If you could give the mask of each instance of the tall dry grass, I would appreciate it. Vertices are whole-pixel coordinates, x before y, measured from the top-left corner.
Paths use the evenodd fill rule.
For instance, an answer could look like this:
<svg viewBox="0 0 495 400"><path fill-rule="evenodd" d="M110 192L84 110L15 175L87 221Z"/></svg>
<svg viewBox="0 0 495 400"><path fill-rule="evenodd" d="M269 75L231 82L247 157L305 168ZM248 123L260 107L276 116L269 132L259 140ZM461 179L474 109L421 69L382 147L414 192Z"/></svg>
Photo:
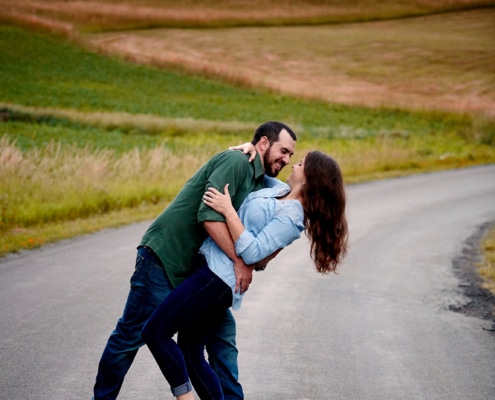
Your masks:
<svg viewBox="0 0 495 400"><path fill-rule="evenodd" d="M19 249L36 247L42 244L107 227L155 217L175 195L189 177L214 153L227 148L224 136L174 137L152 148L134 149L129 151L101 150L90 147L79 147L52 142L47 145L22 151L15 143L5 135L0 142L0 256ZM382 135L351 139L314 139L301 137L293 160L299 160L309 151L317 149L332 155L341 165L347 183L405 175L410 173L476 165L495 161L493 147L477 143L458 134L444 135ZM290 172L289 166L279 176L284 181Z"/></svg>
<svg viewBox="0 0 495 400"><path fill-rule="evenodd" d="M190 171L200 166L208 156L204 151L180 149L172 152L162 145L152 149L140 150L136 149L120 154L110 150L95 150L88 146L82 149L74 146L64 146L53 142L41 148L21 152L14 142L4 136L0 141L0 194L0 233L5 234L13 229L26 228L40 224L56 223L127 208L138 208L142 203L162 204L171 199L189 176Z"/></svg>
<svg viewBox="0 0 495 400"><path fill-rule="evenodd" d="M146 203L152 204L163 203L170 200L190 176L213 153L223 149L213 145L207 151L203 145L195 146L186 140L181 143L181 139L176 140L171 151L163 144L150 149L135 149L121 153L111 150L98 150L87 146L83 148L52 142L46 146L23 151L5 135L0 141L0 194L0 232L5 233L13 229L33 226L42 223L55 223L82 218L127 208L135 208ZM308 150L319 149L331 154L339 160L348 182L356 182L370 177L375 178L405 174L425 169L430 170L478 164L493 161L493 153L488 146L470 145L459 136L449 138L430 136L421 137L393 136L379 136L353 140L300 140L294 159L301 158ZM289 168L280 177L284 179Z"/></svg>

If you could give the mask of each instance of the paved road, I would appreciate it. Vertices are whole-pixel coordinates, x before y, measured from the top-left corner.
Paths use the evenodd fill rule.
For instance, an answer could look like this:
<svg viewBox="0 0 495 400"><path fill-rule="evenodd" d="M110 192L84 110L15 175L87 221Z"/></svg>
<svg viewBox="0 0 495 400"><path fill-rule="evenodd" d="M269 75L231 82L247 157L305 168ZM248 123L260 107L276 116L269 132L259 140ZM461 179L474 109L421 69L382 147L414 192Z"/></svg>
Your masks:
<svg viewBox="0 0 495 400"><path fill-rule="evenodd" d="M495 220L495 165L356 185L348 187L351 249L339 275L322 277L313 272L305 239L284 250L266 271L258 273L241 310L237 312L241 375L247 399L256 400L294 399L401 400L486 400L495 398L495 337L481 328L490 326L486 321L449 311L448 306L466 303L453 272L452 259L462 252L465 242L482 223ZM48 400L89 399L99 357L106 340L122 310L133 268L134 247L149 223L144 223L113 230L108 230L6 258L0 262L0 398L8 400ZM142 349L131 369L120 398L124 400L172 398L147 349Z"/></svg>

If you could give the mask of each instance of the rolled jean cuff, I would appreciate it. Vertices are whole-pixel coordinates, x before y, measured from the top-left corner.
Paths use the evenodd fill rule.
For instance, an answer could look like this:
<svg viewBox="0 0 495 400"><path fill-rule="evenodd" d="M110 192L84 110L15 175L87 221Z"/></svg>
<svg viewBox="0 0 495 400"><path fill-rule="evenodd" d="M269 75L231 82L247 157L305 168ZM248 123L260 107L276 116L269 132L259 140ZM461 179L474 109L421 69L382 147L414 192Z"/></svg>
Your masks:
<svg viewBox="0 0 495 400"><path fill-rule="evenodd" d="M192 391L192 386L190 381L187 381L187 382L177 387L173 388L171 388L172 394L176 397L183 395L191 391Z"/></svg>

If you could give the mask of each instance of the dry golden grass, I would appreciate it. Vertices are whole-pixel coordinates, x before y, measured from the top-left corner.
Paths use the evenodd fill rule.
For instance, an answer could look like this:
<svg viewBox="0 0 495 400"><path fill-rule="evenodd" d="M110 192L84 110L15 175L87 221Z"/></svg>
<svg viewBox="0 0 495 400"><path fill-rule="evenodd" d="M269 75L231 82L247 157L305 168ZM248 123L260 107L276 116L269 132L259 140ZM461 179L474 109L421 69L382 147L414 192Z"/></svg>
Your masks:
<svg viewBox="0 0 495 400"><path fill-rule="evenodd" d="M90 147L78 148L53 142L43 147L22 151L5 135L0 140L0 180L2 187L2 194L0 198L0 232L5 233L17 227L28 227L41 223L56 223L127 208L136 208L142 203L155 203L171 200L184 181L189 178L191 169L195 170L205 162L209 155L204 149L177 148L172 152L165 144L146 150L134 149L120 154L111 150L96 150ZM143 175L148 178L143 182Z"/></svg>
<svg viewBox="0 0 495 400"><path fill-rule="evenodd" d="M493 114L495 109L495 74L493 68L495 60L495 9L407 19L364 23L305 27L233 28L220 30L176 29L160 29L90 35L85 38L102 51L123 55L136 62L160 65L173 65L197 73L223 78L229 81L337 103L378 107L382 106L415 109L434 109L458 112Z"/></svg>

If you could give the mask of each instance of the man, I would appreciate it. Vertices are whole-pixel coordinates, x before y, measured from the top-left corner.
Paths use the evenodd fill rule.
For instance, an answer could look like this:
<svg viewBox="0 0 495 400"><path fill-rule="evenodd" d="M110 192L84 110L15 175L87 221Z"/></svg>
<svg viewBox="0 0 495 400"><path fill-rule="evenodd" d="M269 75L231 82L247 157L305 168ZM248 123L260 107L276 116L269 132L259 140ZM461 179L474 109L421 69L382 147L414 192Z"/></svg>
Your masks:
<svg viewBox="0 0 495 400"><path fill-rule="evenodd" d="M221 191L228 182L233 205L237 211L247 194L264 186L264 174L275 177L289 161L294 152L296 139L295 133L285 124L275 121L270 121L258 126L252 141L257 153L253 162L249 162L245 154L237 151L224 151L214 156L189 179L170 205L158 216L145 233L138 248L135 271L131 279L131 286L124 312L108 341L100 360L94 391L94 400L116 399L126 374L139 348L144 344L141 335L141 331L146 321L171 291L194 271L194 262L201 244L209 235L233 261L236 274L236 290L247 291L251 282L253 267L245 265L241 258L236 255L231 237L223 217L205 205L202 200L205 191L212 186ZM219 377L226 400L243 399L242 386L238 383L237 352L235 341L235 320L229 309L220 328L207 345L209 362Z"/></svg>

